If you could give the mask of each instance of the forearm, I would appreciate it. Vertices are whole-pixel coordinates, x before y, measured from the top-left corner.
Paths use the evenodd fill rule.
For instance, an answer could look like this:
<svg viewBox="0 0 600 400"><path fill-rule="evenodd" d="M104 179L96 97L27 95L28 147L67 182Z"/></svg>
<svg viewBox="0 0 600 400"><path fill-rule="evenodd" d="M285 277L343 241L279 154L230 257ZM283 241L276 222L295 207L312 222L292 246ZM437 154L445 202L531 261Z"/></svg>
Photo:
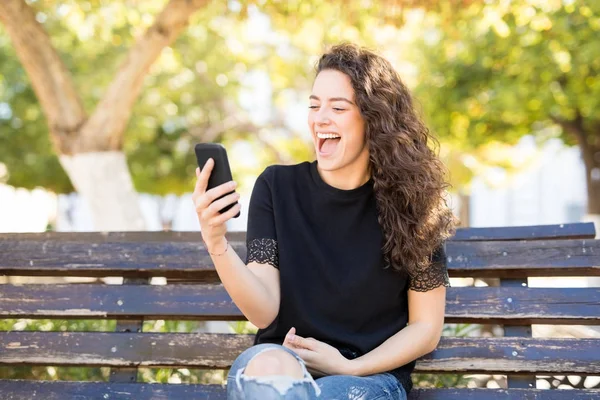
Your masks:
<svg viewBox="0 0 600 400"><path fill-rule="evenodd" d="M225 240L221 243L215 244L210 246L210 251L217 255L211 255L216 270L223 285L235 304L251 323L259 327L265 327L269 325L277 315L279 306L278 299L272 292L271 294L266 286L246 265L231 246L226 247Z"/></svg>
<svg viewBox="0 0 600 400"><path fill-rule="evenodd" d="M368 353L350 362L350 372L352 375L363 376L386 372L406 364L420 357L433 351L439 340L440 333L438 329L425 322L416 322L409 325L391 337L379 346Z"/></svg>

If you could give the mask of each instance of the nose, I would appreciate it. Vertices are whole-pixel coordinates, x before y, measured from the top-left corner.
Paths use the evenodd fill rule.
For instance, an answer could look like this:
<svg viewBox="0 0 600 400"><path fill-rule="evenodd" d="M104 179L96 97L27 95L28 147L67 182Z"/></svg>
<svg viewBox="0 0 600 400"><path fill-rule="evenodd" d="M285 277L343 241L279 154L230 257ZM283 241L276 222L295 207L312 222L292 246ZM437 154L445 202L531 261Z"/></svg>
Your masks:
<svg viewBox="0 0 600 400"><path fill-rule="evenodd" d="M319 126L324 126L330 124L330 119L328 113L326 109L323 108L316 112L315 119L315 123Z"/></svg>

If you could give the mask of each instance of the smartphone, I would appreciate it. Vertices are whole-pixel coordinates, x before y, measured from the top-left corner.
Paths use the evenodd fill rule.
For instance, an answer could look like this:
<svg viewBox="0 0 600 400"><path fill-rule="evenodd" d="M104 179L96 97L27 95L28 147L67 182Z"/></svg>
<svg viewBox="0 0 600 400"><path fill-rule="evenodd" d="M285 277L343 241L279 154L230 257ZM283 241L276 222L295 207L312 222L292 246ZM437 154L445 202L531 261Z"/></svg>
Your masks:
<svg viewBox="0 0 600 400"><path fill-rule="evenodd" d="M226 150L223 145L216 143L200 143L195 145L195 153L198 165L201 170L210 157L214 160L214 166L208 181L207 190L209 190L222 184L232 180L232 176ZM237 202L231 204L220 210L221 214L227 211L237 204ZM235 192L233 191L220 196L217 200L229 194ZM239 212L233 218L239 218L240 214Z"/></svg>

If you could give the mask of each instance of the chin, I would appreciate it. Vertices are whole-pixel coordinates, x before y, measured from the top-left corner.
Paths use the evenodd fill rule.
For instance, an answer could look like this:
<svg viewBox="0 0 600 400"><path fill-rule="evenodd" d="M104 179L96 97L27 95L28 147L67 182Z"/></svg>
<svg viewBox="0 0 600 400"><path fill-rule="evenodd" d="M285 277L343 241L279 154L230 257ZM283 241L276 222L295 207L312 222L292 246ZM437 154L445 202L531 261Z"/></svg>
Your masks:
<svg viewBox="0 0 600 400"><path fill-rule="evenodd" d="M327 171L331 171L335 170L339 168L339 164L338 160L325 159L320 157L317 154L317 159L319 168L322 170Z"/></svg>

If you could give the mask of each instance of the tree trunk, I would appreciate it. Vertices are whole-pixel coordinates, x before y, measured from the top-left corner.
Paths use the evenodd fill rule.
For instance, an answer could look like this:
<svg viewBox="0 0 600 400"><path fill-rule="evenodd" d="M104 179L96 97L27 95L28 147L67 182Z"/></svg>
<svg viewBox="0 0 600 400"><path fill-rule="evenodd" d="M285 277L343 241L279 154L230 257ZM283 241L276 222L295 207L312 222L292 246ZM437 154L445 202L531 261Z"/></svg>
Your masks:
<svg viewBox="0 0 600 400"><path fill-rule="evenodd" d="M135 43L100 102L89 118L85 112L70 75L50 41L48 35L36 20L34 10L23 0L0 0L0 18L13 42L17 54L32 83L33 88L47 117L50 135L55 149L63 166L77 191L89 205L97 230L144 230L144 224L137 197L122 149L123 135L134 104L141 90L144 78L164 47L168 46L186 26L192 13L206 4L207 0L171 0L157 17L154 23Z"/></svg>
<svg viewBox="0 0 600 400"><path fill-rule="evenodd" d="M145 229L145 224L141 214L137 195L127 166L125 154L119 151L110 151L106 152L91 152L76 154L72 156L66 155L60 155L60 162L69 175L78 193L85 193L88 205L94 220L95 229L101 231L116 231L135 230L140 231Z"/></svg>
<svg viewBox="0 0 600 400"><path fill-rule="evenodd" d="M555 122L559 123L565 131L572 135L577 140L581 152L585 167L587 194L587 209L588 215L595 216L600 216L600 132L590 129L586 129L583 117L580 112L576 109L576 117L572 120L563 120L554 118ZM600 124L598 128L600 131Z"/></svg>
<svg viewBox="0 0 600 400"><path fill-rule="evenodd" d="M587 143L579 146L581 150L586 172L587 198L587 208L588 214L595 215L600 215L600 143L596 140L590 143L589 137L583 138Z"/></svg>
<svg viewBox="0 0 600 400"><path fill-rule="evenodd" d="M459 190L458 197L459 195L459 207L458 216L460 223L460 227L465 228L470 227L470 208L471 198L469 194Z"/></svg>

